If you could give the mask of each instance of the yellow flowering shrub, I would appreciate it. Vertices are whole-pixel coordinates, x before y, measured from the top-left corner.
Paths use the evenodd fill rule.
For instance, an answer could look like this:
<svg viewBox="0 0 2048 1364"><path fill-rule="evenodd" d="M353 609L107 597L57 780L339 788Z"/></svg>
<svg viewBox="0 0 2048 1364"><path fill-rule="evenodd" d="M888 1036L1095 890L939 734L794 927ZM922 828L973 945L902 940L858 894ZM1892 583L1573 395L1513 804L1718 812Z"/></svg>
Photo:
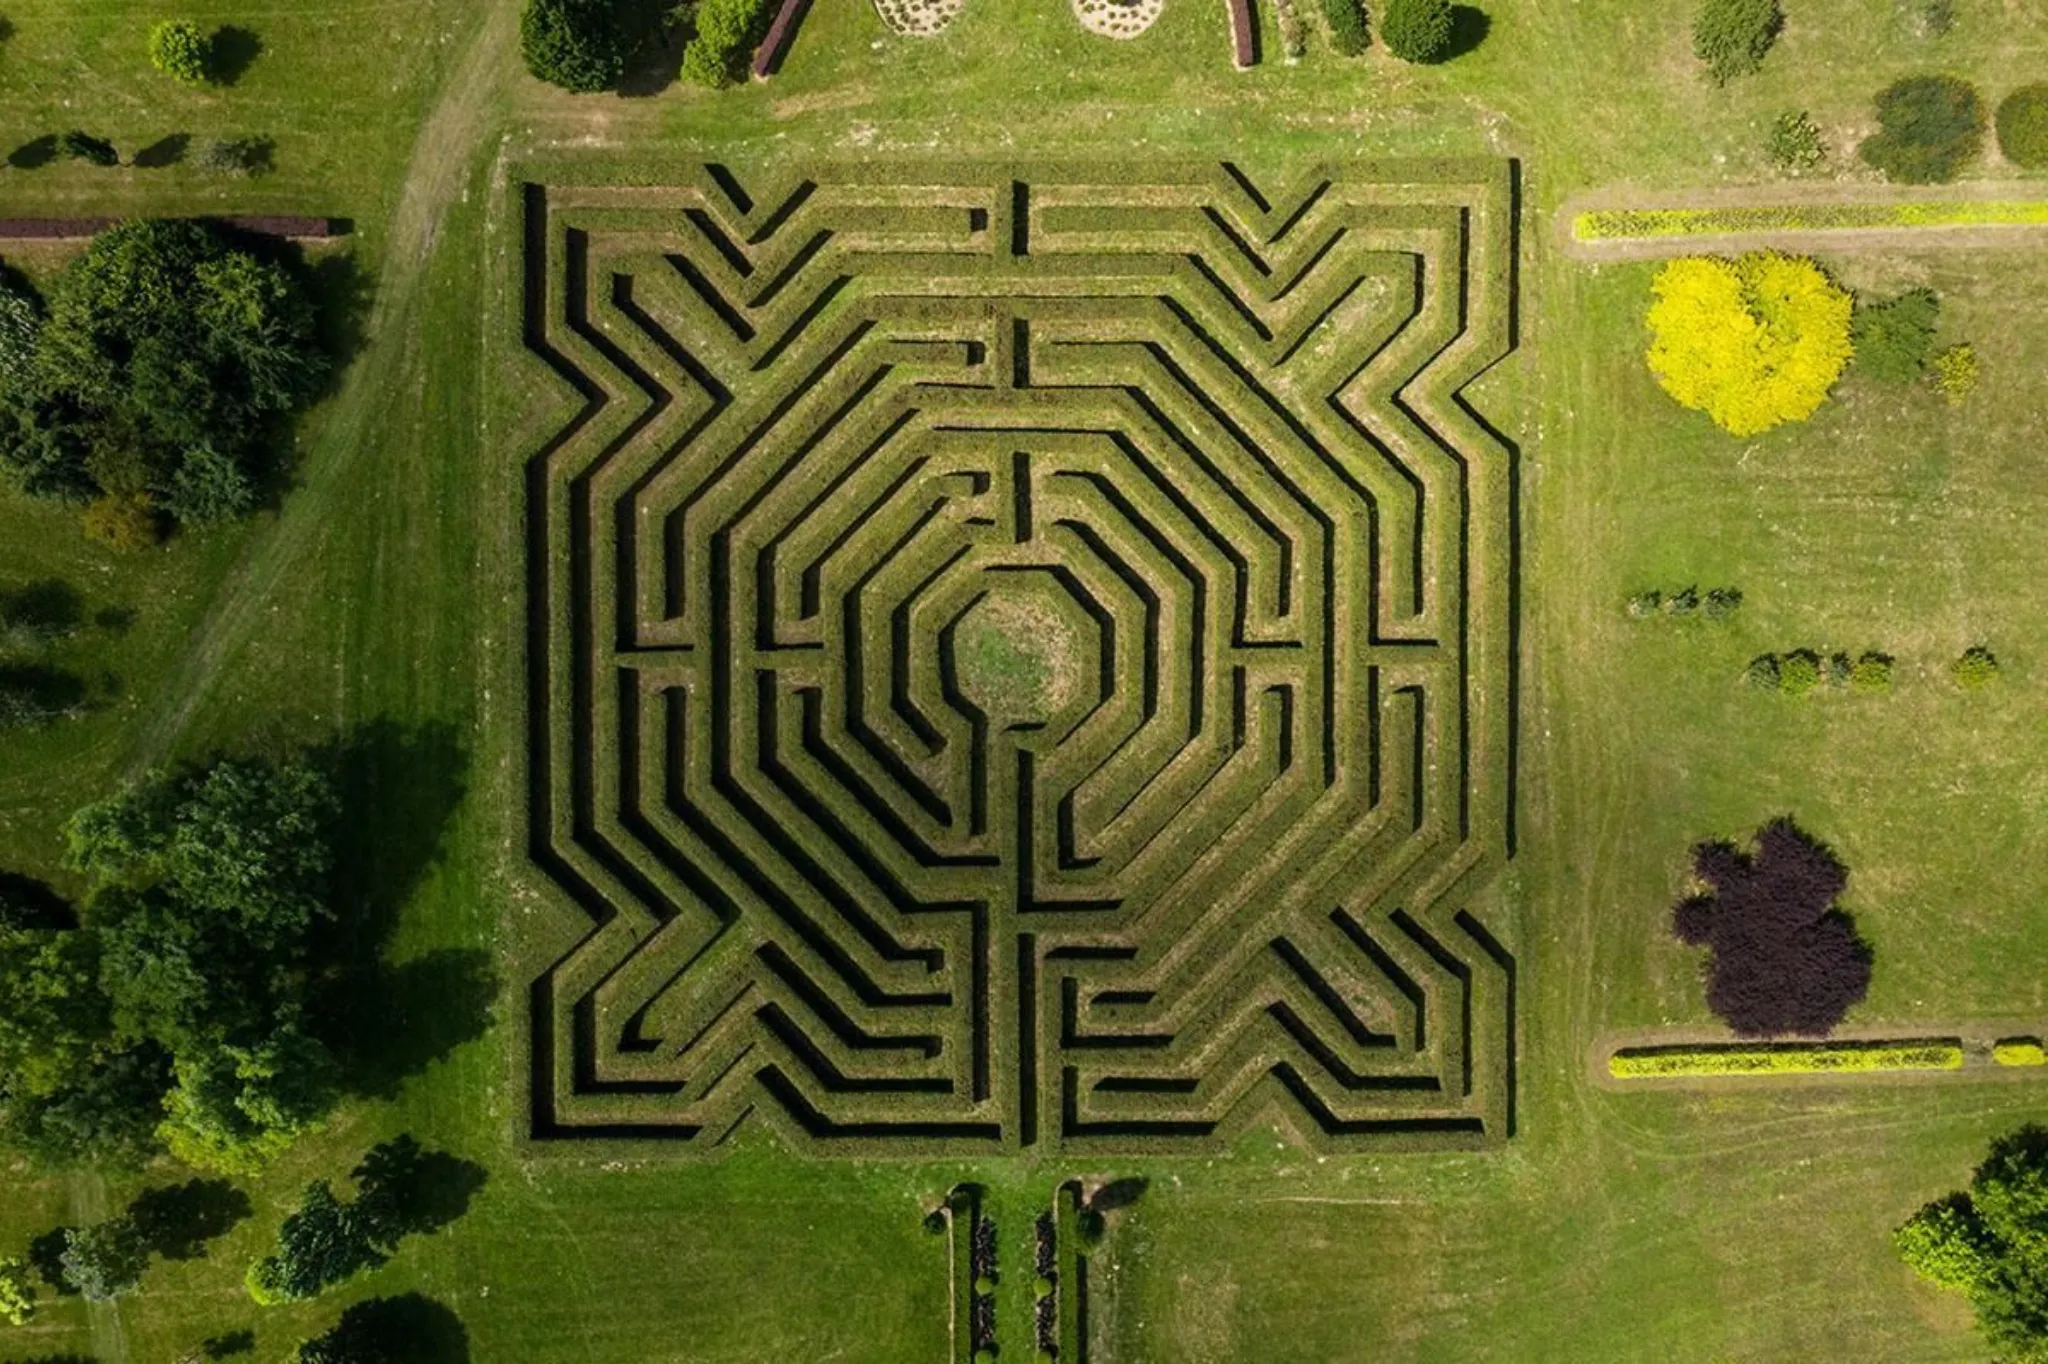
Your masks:
<svg viewBox="0 0 2048 1364"><path fill-rule="evenodd" d="M1823 402L1850 357L1851 296L1811 259L1756 251L1738 258L1688 257L1671 260L1656 277L1648 320L1651 336L1647 362L1662 387L1683 406L1703 411L1732 435L1747 436L1810 417Z"/></svg>

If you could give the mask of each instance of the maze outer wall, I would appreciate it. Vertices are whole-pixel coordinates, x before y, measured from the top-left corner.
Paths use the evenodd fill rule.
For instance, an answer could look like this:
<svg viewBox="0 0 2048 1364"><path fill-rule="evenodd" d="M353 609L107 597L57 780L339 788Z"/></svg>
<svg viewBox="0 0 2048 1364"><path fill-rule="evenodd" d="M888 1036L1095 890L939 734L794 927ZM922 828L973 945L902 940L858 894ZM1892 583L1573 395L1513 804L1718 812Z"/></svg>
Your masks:
<svg viewBox="0 0 2048 1364"><path fill-rule="evenodd" d="M1467 403L1466 388L1514 346L1515 173L1506 161L1337 164L1269 183L1228 164L1151 166L1141 181L1112 166L827 166L760 179L706 164L658 186L533 181L522 188L525 349L564 384L572 417L528 461L532 857L589 918L588 933L533 984L531 1121L536 1138L657 1138L708 1152L750 1121L818 1154L1136 1153L1214 1149L1259 1126L1325 1151L1486 1143L1513 1130L1514 960L1471 901L1513 849L1514 448Z"/></svg>

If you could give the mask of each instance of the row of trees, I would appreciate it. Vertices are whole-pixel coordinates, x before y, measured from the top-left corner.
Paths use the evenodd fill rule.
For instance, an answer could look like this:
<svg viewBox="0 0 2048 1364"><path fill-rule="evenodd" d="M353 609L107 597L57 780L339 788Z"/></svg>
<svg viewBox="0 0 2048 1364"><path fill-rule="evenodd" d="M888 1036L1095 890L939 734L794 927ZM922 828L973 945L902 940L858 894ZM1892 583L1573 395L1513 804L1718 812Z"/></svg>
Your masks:
<svg viewBox="0 0 2048 1364"><path fill-rule="evenodd" d="M151 542L165 519L200 526L248 514L274 474L280 422L316 394L328 368L311 296L297 272L232 241L216 228L189 220L124 223L101 234L58 276L46 303L17 279L0 279L0 427L0 467L29 495L93 503L92 529L120 546Z"/></svg>

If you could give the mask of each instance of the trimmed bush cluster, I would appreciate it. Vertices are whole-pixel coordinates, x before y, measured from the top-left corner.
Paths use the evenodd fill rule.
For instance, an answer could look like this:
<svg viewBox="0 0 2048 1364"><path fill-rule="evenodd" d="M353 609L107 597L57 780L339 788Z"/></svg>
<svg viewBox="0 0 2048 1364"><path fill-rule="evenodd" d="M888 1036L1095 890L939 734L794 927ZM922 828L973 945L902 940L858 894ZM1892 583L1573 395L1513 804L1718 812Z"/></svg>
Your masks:
<svg viewBox="0 0 2048 1364"><path fill-rule="evenodd" d="M1754 688L1777 691L1796 698L1805 696L1824 685L1867 693L1885 692L1892 687L1896 661L1889 655L1873 649L1853 658L1846 652L1825 653L1807 648L1783 653L1761 655L1751 661L1744 675Z"/></svg>
<svg viewBox="0 0 2048 1364"><path fill-rule="evenodd" d="M1805 111L1781 113L1773 122L1767 144L1767 153L1772 164L1780 169L1795 173L1815 170L1826 160L1826 146L1821 130Z"/></svg>
<svg viewBox="0 0 2048 1364"><path fill-rule="evenodd" d="M2002 1066L2024 1068L2048 1066L2048 1051L2037 1037L2000 1039L1993 1047L1993 1058L1995 1063Z"/></svg>
<svg viewBox="0 0 2048 1364"><path fill-rule="evenodd" d="M1741 590L1730 587L1712 588L1703 593L1692 585L1669 593L1653 588L1633 594L1628 601L1628 614L1636 619L1662 616L1682 618L1696 616L1710 620L1727 620L1741 607L1744 598Z"/></svg>
<svg viewBox="0 0 2048 1364"><path fill-rule="evenodd" d="M211 77L212 40L196 24L188 20L167 20L157 24L150 32L148 46L151 63L158 70L186 84L199 85L207 83Z"/></svg>
<svg viewBox="0 0 2048 1364"><path fill-rule="evenodd" d="M1370 42L1366 10L1362 0L1323 0L1323 12L1329 31L1333 48L1341 55L1354 56L1362 54L1368 49Z"/></svg>
<svg viewBox="0 0 2048 1364"><path fill-rule="evenodd" d="M1959 1041L1917 1042L1846 1042L1755 1047L1711 1045L1622 1049L1609 1058L1609 1073L1617 1078L1656 1078L1858 1073L1961 1069L1965 1062L1964 1050Z"/></svg>
<svg viewBox="0 0 2048 1364"><path fill-rule="evenodd" d="M1385 0L1379 26L1381 40L1391 54L1403 61L1418 64L1428 64L1444 60L1449 55L1455 31L1455 17L1451 0Z"/></svg>
<svg viewBox="0 0 2048 1364"><path fill-rule="evenodd" d="M1850 356L1851 298L1814 260L1758 251L1735 259L1690 256L1669 261L1657 276L1647 320L1651 334L1648 363L1661 386L1682 405L1702 411L1732 435L1747 436L1810 417L1824 401Z"/></svg>
<svg viewBox="0 0 2048 1364"><path fill-rule="evenodd" d="M1729 207L1599 210L1576 215L1573 233L1581 241L1727 235L1751 233L1975 226L2036 226L2048 224L2048 200L2010 200L2000 201L1754 205Z"/></svg>
<svg viewBox="0 0 2048 1364"><path fill-rule="evenodd" d="M1932 289L1916 288L1887 299L1868 302L1858 299L1852 319L1851 334L1856 370L1879 382L1904 385L1920 379L1933 348L1940 317L1940 299Z"/></svg>
<svg viewBox="0 0 2048 1364"><path fill-rule="evenodd" d="M1988 647L1979 645L1965 650L1951 666L1951 675L1957 685L1967 691L1980 690L1996 680L2000 672L2000 666L1996 657Z"/></svg>
<svg viewBox="0 0 2048 1364"><path fill-rule="evenodd" d="M1964 343L1946 348L1933 356L1929 363L1928 372L1936 388L1953 407L1963 404L1977 388L1981 374L1979 361L1973 345Z"/></svg>
<svg viewBox="0 0 2048 1364"><path fill-rule="evenodd" d="M1702 0L1693 25L1693 49L1697 58L1706 64L1709 76L1719 85L1758 70L1784 24L1779 0Z"/></svg>
<svg viewBox="0 0 2048 1364"><path fill-rule="evenodd" d="M680 74L685 81L712 88L727 86L740 77L753 46L759 42L771 13L767 0L700 0L695 13L696 32L684 50Z"/></svg>
<svg viewBox="0 0 2048 1364"><path fill-rule="evenodd" d="M1681 942L1708 948L1707 1001L1739 1036L1826 1035L1868 991L1872 956L1848 916L1834 905L1847 883L1847 870L1831 851L1786 819L1778 819L1759 831L1752 854L1725 842L1702 843L1693 852L1693 873L1706 889L1681 901L1673 910L1673 930Z"/></svg>
<svg viewBox="0 0 2048 1364"><path fill-rule="evenodd" d="M2048 168L2048 82L2021 87L2011 93L2000 103L1995 122L1998 141L2002 154L2017 165L2032 169Z"/></svg>
<svg viewBox="0 0 2048 1364"><path fill-rule="evenodd" d="M1875 97L1880 131L1864 141L1858 151L1863 159L1895 182L1914 184L1953 181L1981 149L1986 120L1983 103L1974 86L1956 76L1929 76L1905 77Z"/></svg>
<svg viewBox="0 0 2048 1364"><path fill-rule="evenodd" d="M1964 1293L1974 1308L1979 1326L1999 1357L2020 1364L2048 1359L2048 1223L2048 1129L2030 1125L1994 1142L1984 1163L1975 1172L1969 1191L1953 1193L1926 1205L1893 1234L1900 1257L1919 1274L1940 1286Z"/></svg>
<svg viewBox="0 0 2048 1364"><path fill-rule="evenodd" d="M629 48L620 0L528 0L522 17L521 48L526 67L535 77L573 93L597 93L615 88L623 75Z"/></svg>

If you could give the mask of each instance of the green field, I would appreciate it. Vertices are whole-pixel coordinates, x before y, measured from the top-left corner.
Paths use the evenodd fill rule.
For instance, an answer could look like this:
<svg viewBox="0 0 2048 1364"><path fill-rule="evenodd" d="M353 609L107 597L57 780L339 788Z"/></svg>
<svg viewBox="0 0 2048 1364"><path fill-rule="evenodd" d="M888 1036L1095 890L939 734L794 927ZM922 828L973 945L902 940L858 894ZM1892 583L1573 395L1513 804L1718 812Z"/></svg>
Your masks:
<svg viewBox="0 0 2048 1364"><path fill-rule="evenodd" d="M208 1336L250 1327L270 1360L360 1297L422 1291L460 1313L475 1361L733 1364L799 1358L898 1364L948 1357L948 1244L921 1230L922 1212L961 1179L984 1184L1011 1263L1066 1177L1146 1179L1091 1262L1095 1364L1467 1360L1719 1361L1982 1359L1965 1305L1912 1278L1885 1235L1923 1202L1963 1183L1989 1137L2048 1110L2038 1073L1982 1067L1939 1078L1731 1089L1611 1089L1599 1075L1618 1040L1708 1027L1695 955L1667 932L1690 846L1792 812L1851 868L1846 904L1877 955L1871 994L1848 1020L1865 1036L2037 1036L2048 1021L2048 864L2039 856L2047 620L2032 528L2048 510L2041 413L2048 408L2048 263L2036 253L1880 245L1823 260L1853 289L1938 288L1944 340L1975 343L1986 381L1966 406L1848 376L1814 420L1742 442L1668 401L1641 362L1651 264L1566 260L1556 215L1569 195L1769 186L1763 134L1778 112L1805 107L1834 141L1831 173L1862 183L1850 146L1876 88L1923 69L1967 75L1993 98L2048 66L2048 24L2024 6L1962 0L1954 34L1914 39L1882 0L1801 0L1761 74L1716 90L1694 72L1683 16L1633 0L1494 0L1484 42L1441 68L1336 60L1320 42L1290 67L1262 6L1264 63L1234 74L1223 6L1171 0L1156 29L1127 45L1088 37L1056 2L1025 9L974 0L943 39L893 39L865 3L817 0L779 77L732 93L567 98L519 71L515 6L206 4L192 17L254 30L263 49L232 88L188 94L146 68L141 38L159 10L122 0L12 0L0 53L0 120L19 141L79 124L132 150L175 132L271 135L278 169L243 185L190 169L0 168L8 215L318 212L355 224L327 283L354 311L362 343L297 432L299 482L275 513L127 558L86 545L71 514L0 494L0 586L55 576L124 618L63 646L103 702L83 719L0 743L0 866L78 887L60 868L62 820L126 774L225 747L315 744L385 725L361 832L395 967L452 951L488 952L502 988L481 1036L415 993L390 1021L418 1062L390 1097L359 1102L249 1185L256 1212L198 1260L160 1264L114 1309L65 1300L0 1338L0 1357L172 1361ZM583 928L527 854L526 464L566 397L521 347L519 183L582 172L626 179L711 160L747 170L874 162L1106 162L1135 184L1157 163L1226 160L1261 171L1415 156L1516 158L1521 172L1520 346L1471 396L1519 450L1519 814L1515 853L1472 903L1514 946L1519 1037L1515 1135L1486 1151L1319 1155L1259 1130L1199 1155L794 1158L753 1127L711 1161L639 1145L529 1141L530 982ZM307 1179L339 1177L372 1142L402 1130L484 1165L490 1177L465 1217L319 1303L258 1310L240 1280ZM0 1252L184 1175L168 1165L143 1177L7 1172ZM1742 685L1749 658L1798 646L1895 655L1894 690L1788 699ZM1745 604L1728 623L1629 618L1632 592L1738 586ZM1971 644L1995 649L2004 675L1982 693L1957 690L1947 665ZM0 259L44 278L67 249L36 246ZM981 663L1006 687L1039 665L993 654ZM999 1286L1004 1316L1029 1312L1028 1275Z"/></svg>

